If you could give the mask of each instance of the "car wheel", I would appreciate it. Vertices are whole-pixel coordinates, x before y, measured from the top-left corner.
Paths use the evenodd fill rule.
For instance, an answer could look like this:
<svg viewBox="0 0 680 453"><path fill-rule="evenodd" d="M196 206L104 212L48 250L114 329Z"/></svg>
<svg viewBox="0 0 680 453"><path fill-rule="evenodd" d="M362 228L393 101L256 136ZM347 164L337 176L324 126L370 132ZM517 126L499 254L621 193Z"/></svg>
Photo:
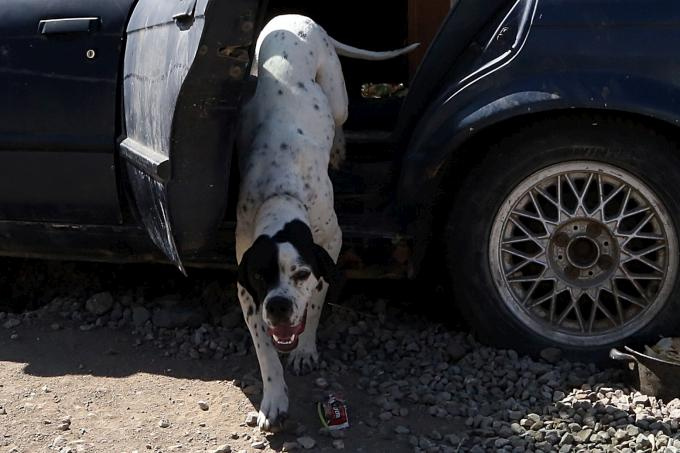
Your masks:
<svg viewBox="0 0 680 453"><path fill-rule="evenodd" d="M564 119L536 123L492 146L483 162L470 172L456 198L445 231L448 248L447 261L458 305L483 342L533 353L551 345L583 358L599 358L612 346L624 342L647 341L672 332L680 322L678 243L680 219L680 152L672 142L641 125L609 119Z"/></svg>

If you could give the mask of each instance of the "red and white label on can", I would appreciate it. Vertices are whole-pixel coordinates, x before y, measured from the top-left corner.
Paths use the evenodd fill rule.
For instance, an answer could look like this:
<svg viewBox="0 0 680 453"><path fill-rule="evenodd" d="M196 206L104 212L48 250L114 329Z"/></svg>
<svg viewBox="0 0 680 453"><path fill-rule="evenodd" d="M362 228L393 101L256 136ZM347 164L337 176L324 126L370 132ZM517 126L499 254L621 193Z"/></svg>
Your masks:
<svg viewBox="0 0 680 453"><path fill-rule="evenodd" d="M326 427L330 430L338 430L348 428L349 426L347 407L344 401L332 394L329 394L325 400L317 404L319 416L324 427Z"/></svg>

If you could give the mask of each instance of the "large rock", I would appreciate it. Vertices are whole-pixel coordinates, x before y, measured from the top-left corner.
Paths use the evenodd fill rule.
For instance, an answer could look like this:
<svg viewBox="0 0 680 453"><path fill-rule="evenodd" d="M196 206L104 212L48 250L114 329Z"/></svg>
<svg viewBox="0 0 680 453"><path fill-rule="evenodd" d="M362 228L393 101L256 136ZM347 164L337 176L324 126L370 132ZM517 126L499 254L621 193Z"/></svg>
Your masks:
<svg viewBox="0 0 680 453"><path fill-rule="evenodd" d="M106 313L111 310L114 304L113 296L108 292L104 292L95 294L88 299L86 303L86 307L87 311L98 316L100 316Z"/></svg>
<svg viewBox="0 0 680 453"><path fill-rule="evenodd" d="M119 321L123 316L123 308L121 304L117 303L113 305L113 307L109 316L111 321Z"/></svg>
<svg viewBox="0 0 680 453"><path fill-rule="evenodd" d="M132 308L132 319L135 326L143 326L150 317L150 312L144 307L140 306L136 306Z"/></svg>
<svg viewBox="0 0 680 453"><path fill-rule="evenodd" d="M226 444L219 446L214 450L213 449L212 453L231 453L232 451L230 446Z"/></svg>
<svg viewBox="0 0 680 453"><path fill-rule="evenodd" d="M298 444L304 448L302 449L311 449L316 445L316 441L312 438L308 436L304 436L296 439Z"/></svg>
<svg viewBox="0 0 680 453"><path fill-rule="evenodd" d="M20 325L21 323L21 321L20 320L15 318L11 318L4 323L3 326L6 329L11 329Z"/></svg>
<svg viewBox="0 0 680 453"><path fill-rule="evenodd" d="M206 319L205 313L198 308L177 306L175 307L168 307L155 310L152 317L153 324L157 327L167 328L184 327L199 327Z"/></svg>
<svg viewBox="0 0 680 453"><path fill-rule="evenodd" d="M245 422L247 426L248 426L252 427L257 426L258 416L258 412L257 412L252 411L247 414Z"/></svg>
<svg viewBox="0 0 680 453"><path fill-rule="evenodd" d="M448 354L451 362L457 362L463 358L467 353L465 346L460 343L456 341L451 341L446 347L446 351Z"/></svg>
<svg viewBox="0 0 680 453"><path fill-rule="evenodd" d="M562 352L559 348L549 347L540 351L540 356L546 361L551 364L555 364L561 360L562 356Z"/></svg>

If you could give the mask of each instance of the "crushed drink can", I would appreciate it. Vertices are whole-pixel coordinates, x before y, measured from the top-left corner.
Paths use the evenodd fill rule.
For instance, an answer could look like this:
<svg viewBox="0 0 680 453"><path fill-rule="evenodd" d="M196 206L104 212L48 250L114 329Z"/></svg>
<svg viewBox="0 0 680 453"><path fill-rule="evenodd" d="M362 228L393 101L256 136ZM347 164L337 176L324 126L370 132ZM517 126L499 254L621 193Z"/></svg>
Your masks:
<svg viewBox="0 0 680 453"><path fill-rule="evenodd" d="M349 426L347 407L344 401L338 397L332 394L329 394L324 401L317 402L317 409L322 425L330 430L338 430L348 428Z"/></svg>

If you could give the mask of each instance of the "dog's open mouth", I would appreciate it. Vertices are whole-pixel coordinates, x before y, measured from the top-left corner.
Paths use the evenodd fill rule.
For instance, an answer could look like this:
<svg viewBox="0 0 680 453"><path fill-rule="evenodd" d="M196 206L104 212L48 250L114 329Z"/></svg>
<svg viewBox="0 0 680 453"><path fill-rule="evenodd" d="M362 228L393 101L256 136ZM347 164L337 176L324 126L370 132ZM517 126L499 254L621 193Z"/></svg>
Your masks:
<svg viewBox="0 0 680 453"><path fill-rule="evenodd" d="M297 347L299 341L299 337L302 332L304 332L306 322L307 312L305 310L300 323L296 325L283 326L269 327L268 332L272 339L272 343L277 350L281 352L289 352L293 350Z"/></svg>

